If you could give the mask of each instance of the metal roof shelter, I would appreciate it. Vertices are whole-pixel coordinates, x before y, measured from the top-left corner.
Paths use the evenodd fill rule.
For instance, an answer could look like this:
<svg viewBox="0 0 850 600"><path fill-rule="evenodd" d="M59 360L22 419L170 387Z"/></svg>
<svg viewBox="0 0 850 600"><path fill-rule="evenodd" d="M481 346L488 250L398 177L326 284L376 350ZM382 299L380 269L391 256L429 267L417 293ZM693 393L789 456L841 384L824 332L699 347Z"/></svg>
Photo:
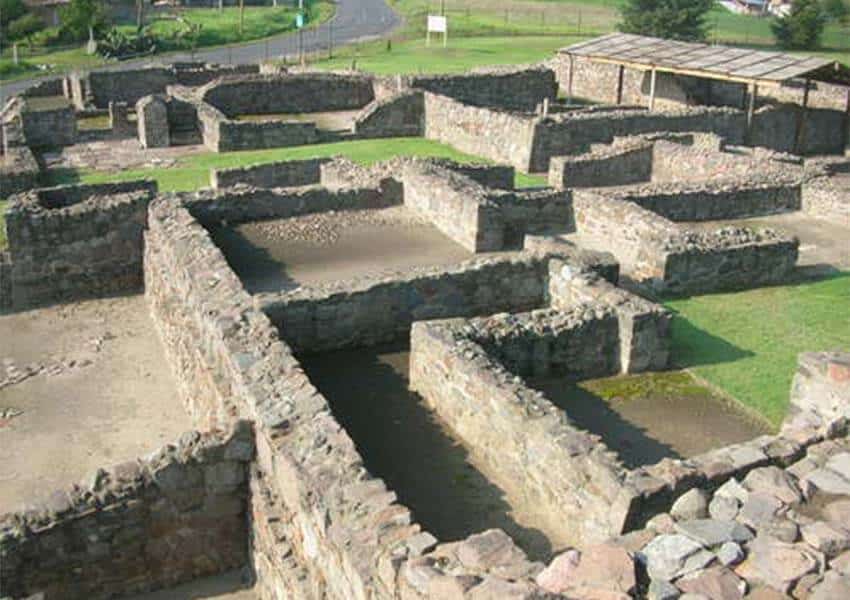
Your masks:
<svg viewBox="0 0 850 600"><path fill-rule="evenodd" d="M805 81L802 104L803 109L807 108L810 82L815 81L848 87L846 112L850 113L850 67L836 61L818 57L798 57L784 53L662 39L626 33L613 33L572 45L558 51L571 58L567 92L571 96L572 80L572 57L582 57L594 62L619 65L617 104L622 102L623 72L625 67L651 71L649 109L655 108L656 72L662 72L745 84L749 85L748 127L751 123L759 85L780 85L790 80L801 79ZM801 115L798 131L798 139L802 134L805 118Z"/></svg>

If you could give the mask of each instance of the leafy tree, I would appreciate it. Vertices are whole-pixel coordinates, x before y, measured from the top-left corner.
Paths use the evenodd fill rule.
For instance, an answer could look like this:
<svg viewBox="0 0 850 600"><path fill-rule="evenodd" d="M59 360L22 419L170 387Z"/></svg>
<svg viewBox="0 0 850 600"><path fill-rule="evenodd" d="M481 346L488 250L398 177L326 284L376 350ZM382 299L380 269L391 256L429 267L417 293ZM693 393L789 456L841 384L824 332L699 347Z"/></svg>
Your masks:
<svg viewBox="0 0 850 600"><path fill-rule="evenodd" d="M822 5L822 10L829 19L846 26L850 21L850 4L848 4L847 0L823 0Z"/></svg>
<svg viewBox="0 0 850 600"><path fill-rule="evenodd" d="M105 7L101 0L71 0L69 4L61 10L60 15L61 28L64 39L78 42L85 41L89 36L89 27L97 33L101 33L107 28L109 20Z"/></svg>
<svg viewBox="0 0 850 600"><path fill-rule="evenodd" d="M22 0L0 0L0 27L5 29L9 23L23 16L28 11Z"/></svg>
<svg viewBox="0 0 850 600"><path fill-rule="evenodd" d="M14 40L18 40L25 39L31 43L31 36L36 33L44 29L45 25L41 19L36 15L32 13L27 13L19 18L9 23L7 27L8 35L9 39Z"/></svg>
<svg viewBox="0 0 850 600"><path fill-rule="evenodd" d="M707 31L706 22L707 13L714 6L714 0L628 0L620 7L621 21L618 25L619 30L623 32L677 40L690 41L705 40Z"/></svg>
<svg viewBox="0 0 850 600"><path fill-rule="evenodd" d="M791 7L787 15L775 19L771 24L771 28L779 46L786 49L812 49L818 46L827 20L818 0L793 0Z"/></svg>

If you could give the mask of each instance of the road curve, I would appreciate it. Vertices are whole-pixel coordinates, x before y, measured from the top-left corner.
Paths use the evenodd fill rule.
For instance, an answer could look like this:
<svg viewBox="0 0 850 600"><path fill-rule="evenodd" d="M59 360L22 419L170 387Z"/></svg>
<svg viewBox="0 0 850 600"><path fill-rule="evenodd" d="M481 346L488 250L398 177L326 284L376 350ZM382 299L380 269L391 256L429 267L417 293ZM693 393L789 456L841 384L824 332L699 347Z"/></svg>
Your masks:
<svg viewBox="0 0 850 600"><path fill-rule="evenodd" d="M382 0L337 0L336 13L331 19L303 33L304 52L327 50L330 39L335 47L366 39L379 37L390 32L401 23L400 17ZM299 34L292 32L270 38L228 47L217 47L198 50L193 55L185 52L167 54L110 64L99 68L99 70L119 69L153 63L169 63L195 60L214 63L254 63L266 58L284 55L293 56L298 54ZM0 102L28 87L36 79L30 79L0 84ZM54 74L46 77L58 76Z"/></svg>

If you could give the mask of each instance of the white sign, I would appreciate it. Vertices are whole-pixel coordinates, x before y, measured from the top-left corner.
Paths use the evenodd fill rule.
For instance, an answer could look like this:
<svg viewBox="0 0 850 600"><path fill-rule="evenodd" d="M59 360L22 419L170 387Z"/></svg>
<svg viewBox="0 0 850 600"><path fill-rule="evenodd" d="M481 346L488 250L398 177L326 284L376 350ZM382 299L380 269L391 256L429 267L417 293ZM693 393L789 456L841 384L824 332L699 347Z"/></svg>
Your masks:
<svg viewBox="0 0 850 600"><path fill-rule="evenodd" d="M447 33L447 18L444 16L440 16L428 15L427 26L429 32L442 33Z"/></svg>

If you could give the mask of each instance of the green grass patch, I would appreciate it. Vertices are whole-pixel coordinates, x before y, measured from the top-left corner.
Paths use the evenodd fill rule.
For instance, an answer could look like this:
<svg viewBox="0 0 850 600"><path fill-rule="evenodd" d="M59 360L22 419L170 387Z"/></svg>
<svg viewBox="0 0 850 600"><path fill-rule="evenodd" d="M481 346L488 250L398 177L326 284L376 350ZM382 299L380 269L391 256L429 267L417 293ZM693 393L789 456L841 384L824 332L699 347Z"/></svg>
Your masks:
<svg viewBox="0 0 850 600"><path fill-rule="evenodd" d="M7 201L3 200L0 200L0 250L4 250L7 246L7 242L5 222L5 213Z"/></svg>
<svg viewBox="0 0 850 600"><path fill-rule="evenodd" d="M844 273L829 279L727 294L715 294L668 301L666 305L676 312L672 325L673 347L672 357L677 366L689 368L698 376L740 401L744 406L764 416L774 425L779 425L787 411L790 386L796 367L797 355L802 352L835 349L850 351L850 321L847 317L847 308L850 304L850 273Z"/></svg>
<svg viewBox="0 0 850 600"><path fill-rule="evenodd" d="M92 170L58 169L47 173L48 180L51 185L76 182L99 183L125 181L143 178L150 178L156 180L161 191L191 191L210 186L210 169L240 167L271 162L341 155L365 165L399 156L441 157L463 162L489 162L482 158L462 153L447 145L422 138L389 138L376 140L366 140L265 150L221 153L203 153L179 159L174 167L166 168L150 168L109 172ZM517 173L516 184L523 187L545 185L545 178Z"/></svg>
<svg viewBox="0 0 850 600"><path fill-rule="evenodd" d="M607 401L622 399L665 397L708 397L713 395L712 391L694 379L690 373L683 371L664 371L614 377L609 377L582 381L576 385Z"/></svg>

